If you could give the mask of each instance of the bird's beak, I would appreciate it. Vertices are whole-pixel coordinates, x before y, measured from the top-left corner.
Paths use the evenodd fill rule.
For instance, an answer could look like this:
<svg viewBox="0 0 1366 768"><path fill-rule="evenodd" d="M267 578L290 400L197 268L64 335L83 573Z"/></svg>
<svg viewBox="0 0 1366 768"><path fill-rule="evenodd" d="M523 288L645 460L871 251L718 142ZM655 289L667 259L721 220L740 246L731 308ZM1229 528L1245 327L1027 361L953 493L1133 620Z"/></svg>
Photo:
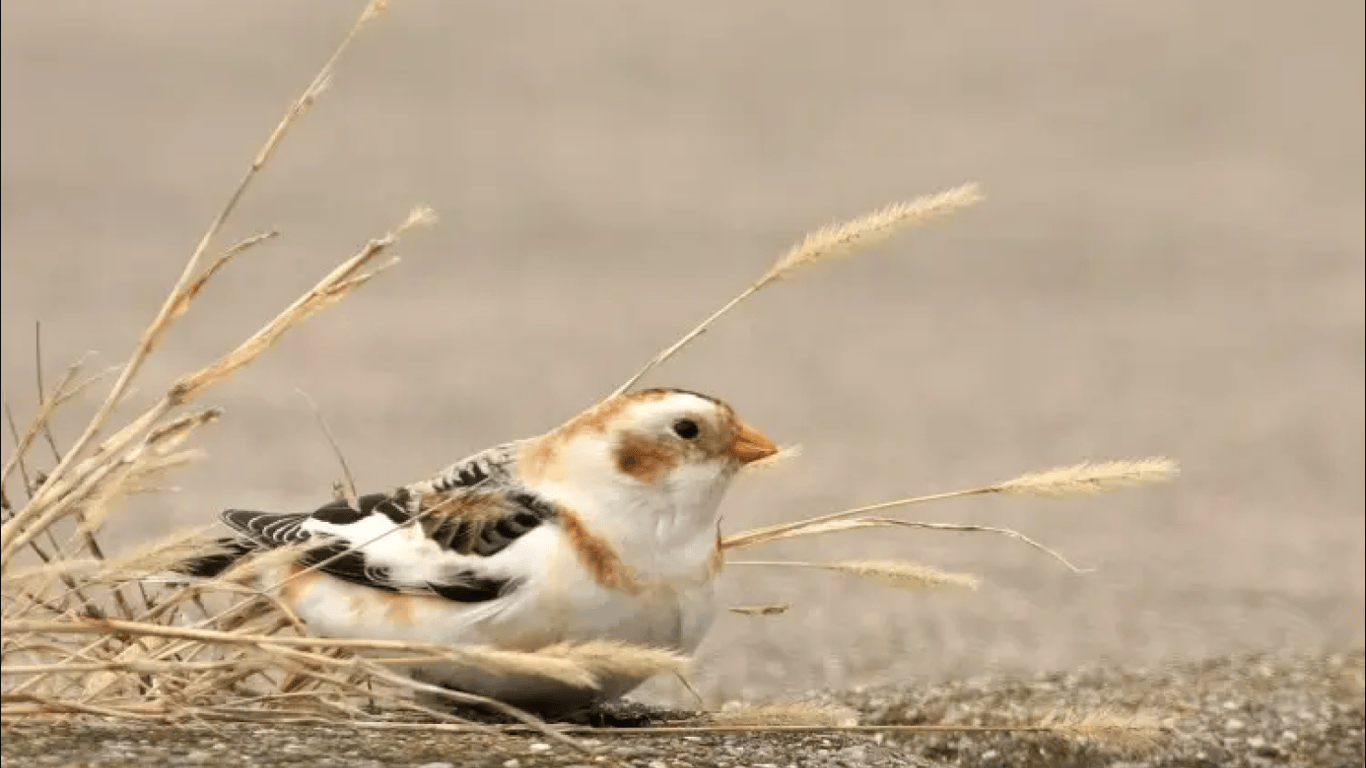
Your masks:
<svg viewBox="0 0 1366 768"><path fill-rule="evenodd" d="M778 452L778 448L773 441L757 429L742 421L730 446L730 452L742 466L772 456Z"/></svg>

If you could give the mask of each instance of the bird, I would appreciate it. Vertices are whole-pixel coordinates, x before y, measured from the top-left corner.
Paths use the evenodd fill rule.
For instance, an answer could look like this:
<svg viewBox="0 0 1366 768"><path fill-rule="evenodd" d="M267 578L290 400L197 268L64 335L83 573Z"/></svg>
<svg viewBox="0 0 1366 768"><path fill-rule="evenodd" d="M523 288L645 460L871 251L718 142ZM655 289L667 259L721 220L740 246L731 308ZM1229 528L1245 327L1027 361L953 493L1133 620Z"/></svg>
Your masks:
<svg viewBox="0 0 1366 768"><path fill-rule="evenodd" d="M315 636L391 640L531 652L557 644L605 640L693 654L716 615L715 582L724 564L719 529L720 502L740 469L779 453L776 443L716 397L678 388L651 388L612 396L543 434L481 450L419 482L294 514L228 509L220 517L233 532L216 553L187 561L175 570L192 577L215 578L252 553L292 546L300 553L287 562L264 566L256 576ZM629 693L649 676L638 671L608 673L589 689L541 676L428 661L404 669L412 679L543 713L585 709Z"/></svg>

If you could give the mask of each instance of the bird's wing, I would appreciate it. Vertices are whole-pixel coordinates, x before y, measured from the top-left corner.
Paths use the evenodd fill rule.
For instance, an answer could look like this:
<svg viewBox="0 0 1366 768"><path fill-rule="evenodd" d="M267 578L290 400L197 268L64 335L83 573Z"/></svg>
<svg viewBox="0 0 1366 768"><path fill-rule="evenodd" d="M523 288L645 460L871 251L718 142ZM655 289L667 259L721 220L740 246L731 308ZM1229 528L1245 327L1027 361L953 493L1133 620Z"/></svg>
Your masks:
<svg viewBox="0 0 1366 768"><path fill-rule="evenodd" d="M513 592L527 574L525 562L507 556L519 540L555 515L555 506L515 483L514 451L502 445L453 465L435 478L385 493L360 496L355 506L337 500L309 513L283 514L228 509L221 519L259 547L272 548L307 543L298 563L349 582L382 590L432 595L463 603L492 601Z"/></svg>

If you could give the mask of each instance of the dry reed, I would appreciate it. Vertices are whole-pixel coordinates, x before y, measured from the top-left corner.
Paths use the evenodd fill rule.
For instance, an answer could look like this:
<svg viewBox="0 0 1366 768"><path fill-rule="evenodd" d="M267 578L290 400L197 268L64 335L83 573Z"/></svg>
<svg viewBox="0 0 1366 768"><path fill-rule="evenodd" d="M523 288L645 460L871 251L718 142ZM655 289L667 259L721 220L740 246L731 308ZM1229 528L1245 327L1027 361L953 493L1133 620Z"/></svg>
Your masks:
<svg viewBox="0 0 1366 768"><path fill-rule="evenodd" d="M760 728L774 726L807 726L844 727L858 725L858 713L846 707L807 701L791 701L743 706L735 709L724 709L706 716L705 721L710 724L725 726L746 726Z"/></svg>
<svg viewBox="0 0 1366 768"><path fill-rule="evenodd" d="M895 203L855 219L821 228L808 235L775 261L766 272L721 307L654 356L612 393L617 395L629 390L654 369L666 362L733 309L763 289L814 265L850 255L857 249L888 238L900 230L952 213L977 203L981 198L976 184L967 184L937 194L924 196L905 202Z"/></svg>
<svg viewBox="0 0 1366 768"><path fill-rule="evenodd" d="M6 587L0 648L1 705L5 724L87 717L174 723L229 720L282 723L338 722L376 729L488 730L419 701L423 696L490 708L549 738L572 744L569 733L604 733L603 729L555 728L506 704L421 683L389 669L419 661L437 661L544 677L587 688L607 674L681 674L688 660L673 652L603 641L549 647L533 653L487 648L315 637L267 590L249 589L247 577L297 553L288 549L247 558L215 580L185 585L157 583L146 575L217 548L199 533L177 534L116 558L106 557L97 536L127 495L159 488L164 477L200 456L185 444L221 416L217 409L186 410L211 389L239 372L301 323L353 293L396 262L387 255L407 233L434 220L430 209L416 207L388 233L366 243L252 335L208 365L173 381L149 407L116 429L110 422L152 355L210 282L245 253L278 235L273 231L246 237L216 253L215 245L238 204L293 127L330 85L337 62L353 42L385 9L386 2L371 0L327 61L285 112L193 249L175 282L85 427L67 450L59 450L50 426L54 412L103 378L81 378L82 363L72 364L50 389L42 379L41 338L35 339L40 403L24 429L10 416L15 449L5 460L2 475L4 519L0 529L0 578ZM727 550L803 536L879 527L980 531L1012 536L1063 559L1014 530L866 517L870 512L929 501L990 493L1073 496L1169 479L1176 467L1163 459L1078 466L1025 475L992 486L880 504L736 534L723 541ZM815 230L777 259L756 281L645 364L617 391L625 391L753 294L810 267L843 257L912 225L968 207L980 199L974 184L897 204L844 223ZM846 711L813 705L772 705L712 716L704 722L668 728L633 729L628 733L712 733L809 730L895 730L901 726L856 726ZM749 561L756 565L812 568L873 579L899 587L976 586L976 578L900 561L786 562ZM1098 722L1061 722L1009 729L914 725L921 731L1039 731L1106 736ZM347 476L340 495L354 501L356 484L320 412L317 417ZM32 451L42 442L52 450L52 470L31 472ZM781 615L787 605L736 606L735 613L757 616ZM413 713L429 720L421 725L386 721L385 711ZM25 551L40 561L27 566L19 560ZM22 493L7 490L17 477Z"/></svg>
<svg viewBox="0 0 1366 768"><path fill-rule="evenodd" d="M977 577L966 574L949 573L930 567L904 561L886 560L870 560L829 562L781 561L728 561L729 565L776 567L795 567L829 571L877 581L889 586L906 589L953 587L976 589L981 582Z"/></svg>

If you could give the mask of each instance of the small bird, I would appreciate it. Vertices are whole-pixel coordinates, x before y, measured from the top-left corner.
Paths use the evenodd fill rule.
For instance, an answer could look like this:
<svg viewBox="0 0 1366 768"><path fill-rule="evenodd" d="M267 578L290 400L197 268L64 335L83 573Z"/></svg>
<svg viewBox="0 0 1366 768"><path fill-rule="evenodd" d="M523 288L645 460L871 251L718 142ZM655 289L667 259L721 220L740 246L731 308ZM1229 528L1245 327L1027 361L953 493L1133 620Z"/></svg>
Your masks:
<svg viewBox="0 0 1366 768"><path fill-rule="evenodd" d="M250 553L292 545L302 547L298 559L256 575L262 588L278 584L277 597L317 635L489 647L530 652L556 643L607 640L692 653L714 619L713 583L723 563L718 530L720 501L740 468L778 453L774 443L718 399L686 390L658 388L627 393L605 400L544 435L492 447L456 463L431 478L385 493L360 496L355 506L339 500L309 513L280 514L233 509L221 517L240 537L223 540L223 553L200 558L177 569L192 576L213 578ZM417 679L541 712L574 710L622 695L643 682L641 674L611 674L592 690L542 677L445 664L417 664L406 671Z"/></svg>

